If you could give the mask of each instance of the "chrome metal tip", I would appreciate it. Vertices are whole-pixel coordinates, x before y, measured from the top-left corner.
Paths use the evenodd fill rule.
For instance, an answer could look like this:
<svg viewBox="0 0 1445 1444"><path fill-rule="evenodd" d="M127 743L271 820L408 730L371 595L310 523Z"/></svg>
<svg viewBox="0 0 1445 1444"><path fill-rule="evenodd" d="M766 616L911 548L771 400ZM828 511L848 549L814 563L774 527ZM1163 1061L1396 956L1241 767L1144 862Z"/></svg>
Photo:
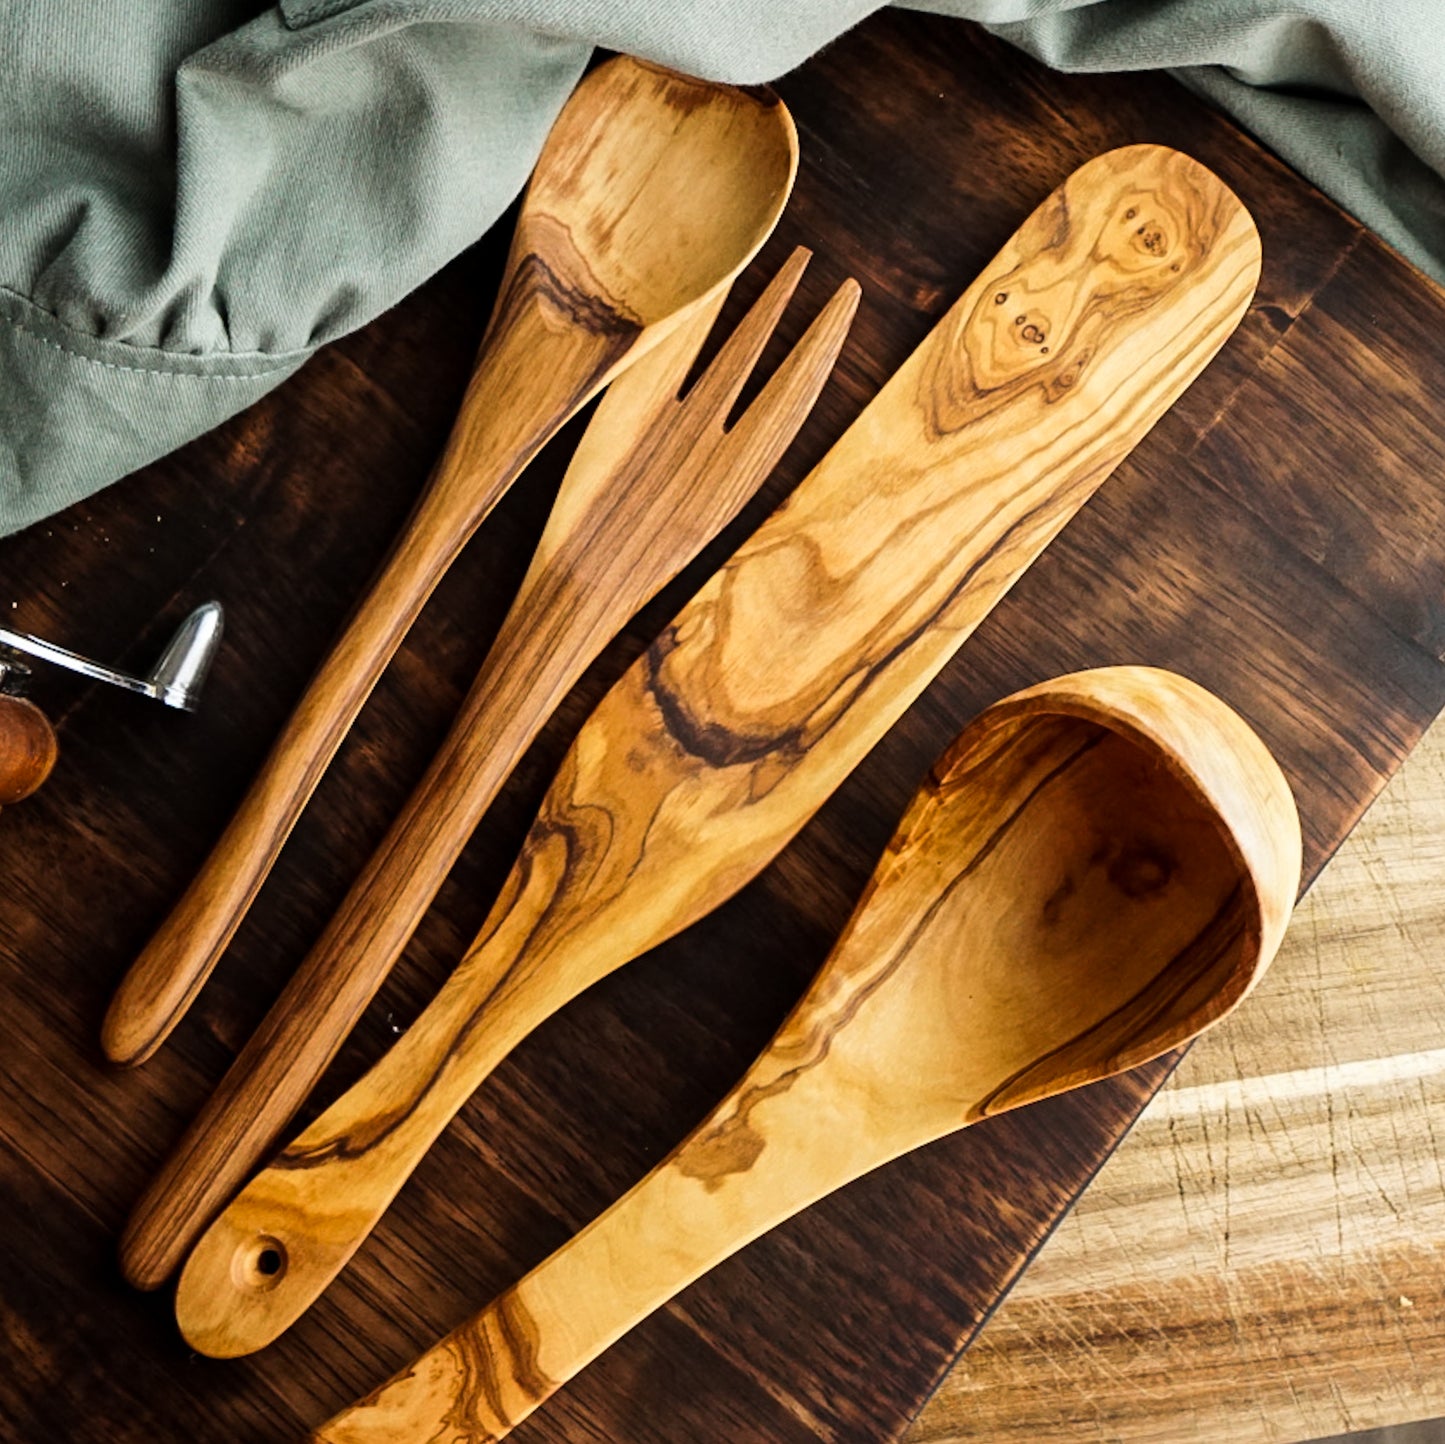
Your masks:
<svg viewBox="0 0 1445 1444"><path fill-rule="evenodd" d="M159 699L169 706L194 711L221 639L224 619L223 608L219 602L211 601L196 608L183 622L146 679Z"/></svg>

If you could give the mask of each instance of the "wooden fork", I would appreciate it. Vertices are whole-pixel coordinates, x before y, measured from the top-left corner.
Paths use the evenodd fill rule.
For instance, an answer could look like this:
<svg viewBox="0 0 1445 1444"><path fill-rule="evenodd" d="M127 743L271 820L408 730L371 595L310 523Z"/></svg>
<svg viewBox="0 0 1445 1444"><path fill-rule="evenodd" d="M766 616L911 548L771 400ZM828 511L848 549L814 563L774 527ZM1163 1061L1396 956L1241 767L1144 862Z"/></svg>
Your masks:
<svg viewBox="0 0 1445 1444"><path fill-rule="evenodd" d="M616 382L599 407L574 457L521 591L432 766L312 951L237 1059L133 1213L121 1245L123 1272L139 1288L157 1287L177 1268L197 1236L277 1139L399 956L485 810L540 727L603 645L730 520L768 475L812 408L846 335L861 292L855 280L845 281L743 416L729 428L727 417L797 285L811 253L797 248L693 388L678 395L722 300Z"/></svg>

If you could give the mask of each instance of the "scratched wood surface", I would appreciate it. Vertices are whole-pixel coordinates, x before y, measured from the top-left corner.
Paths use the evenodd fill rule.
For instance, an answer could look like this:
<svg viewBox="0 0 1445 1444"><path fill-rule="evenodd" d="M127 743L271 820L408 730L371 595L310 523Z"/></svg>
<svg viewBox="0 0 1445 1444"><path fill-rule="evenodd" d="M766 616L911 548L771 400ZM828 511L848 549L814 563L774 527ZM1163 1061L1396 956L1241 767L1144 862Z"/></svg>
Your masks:
<svg viewBox="0 0 1445 1444"><path fill-rule="evenodd" d="M1445 981L1439 965L1445 925L1445 723L1436 723L1301 903L1282 953L1248 1004L1192 1049L906 1436L910 1444L1049 1440L1153 1444L1228 1439L1233 1444L1281 1444L1445 1414L1445 1160L1440 1120L1445 1103Z"/></svg>
<svg viewBox="0 0 1445 1444"><path fill-rule="evenodd" d="M462 1112L344 1276L284 1340L243 1362L188 1358L164 1296L131 1294L115 1267L116 1235L145 1182L324 924L432 754L516 587L567 453L555 447L487 522L402 649L197 1008L149 1065L120 1077L100 1067L97 1034L106 998L208 848L419 490L455 410L506 250L500 232L364 331L329 348L257 408L101 497L0 545L0 601L16 627L142 669L189 606L218 594L230 608L230 634L201 715L189 720L113 691L47 678L35 693L59 724L62 758L44 789L0 815L0 1216L7 1242L0 1278L0 1436L88 1441L292 1440L365 1391L517 1278L634 1182L719 1099L774 1030L827 951L919 777L965 720L995 698L1048 675L1114 661L1168 664L1213 688L1243 712L1279 756L1300 800L1310 874L1330 855L1445 701L1445 455L1434 404L1445 376L1445 303L1367 233L1164 77L1058 78L956 22L885 13L782 82L804 150L796 194L776 236L723 315L731 325L796 242L815 246L799 315L856 273L865 298L838 376L760 502L591 669L493 808L402 963L322 1085L319 1106L356 1078L419 1009L477 929L572 730L704 576L809 469L1038 201L1084 160L1117 144L1151 140L1185 149L1217 172L1259 219L1266 259L1259 295L1235 338L775 866L723 910L578 999L518 1050ZM852 1185L731 1259L586 1370L515 1438L660 1444L895 1439L1163 1079L1162 1065L981 1125Z"/></svg>

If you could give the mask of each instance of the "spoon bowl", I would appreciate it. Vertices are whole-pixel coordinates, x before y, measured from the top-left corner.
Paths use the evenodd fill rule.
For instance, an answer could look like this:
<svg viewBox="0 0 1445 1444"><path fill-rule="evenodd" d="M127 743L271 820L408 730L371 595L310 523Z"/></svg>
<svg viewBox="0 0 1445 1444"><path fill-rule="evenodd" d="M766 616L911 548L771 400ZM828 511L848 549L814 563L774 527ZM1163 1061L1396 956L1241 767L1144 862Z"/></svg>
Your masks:
<svg viewBox="0 0 1445 1444"><path fill-rule="evenodd" d="M708 85L628 57L599 67L583 83L589 105L565 107L552 128L514 233L507 271L569 302L584 297L587 316L612 315L602 325L622 330L677 322L695 303L718 293L717 277L735 275L771 231L797 168L797 138L790 115L776 95L764 88L745 90ZM611 117L605 129L596 123L599 111Z"/></svg>
<svg viewBox="0 0 1445 1444"><path fill-rule="evenodd" d="M824 973L873 991L897 970L894 1046L869 1048L894 1115L902 1102L928 1136L1137 1066L1187 1041L1233 1008L1251 989L1278 947L1299 885L1299 825L1287 783L1258 737L1227 705L1184 678L1156 669L1121 667L1076 674L1019 693L983 714L940 760L907 813Z"/></svg>

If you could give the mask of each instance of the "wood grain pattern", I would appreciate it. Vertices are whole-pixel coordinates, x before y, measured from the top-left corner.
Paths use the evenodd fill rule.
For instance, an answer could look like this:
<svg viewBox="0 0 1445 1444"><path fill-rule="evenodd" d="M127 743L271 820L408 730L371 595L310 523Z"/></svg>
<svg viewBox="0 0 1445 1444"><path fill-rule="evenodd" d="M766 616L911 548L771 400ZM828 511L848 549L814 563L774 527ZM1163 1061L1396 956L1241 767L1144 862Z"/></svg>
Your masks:
<svg viewBox="0 0 1445 1444"><path fill-rule="evenodd" d="M57 756L57 740L49 719L32 703L16 696L0 695L0 806L13 804L32 794L49 776Z"/></svg>
<svg viewBox="0 0 1445 1444"><path fill-rule="evenodd" d="M738 422L723 433L730 409L793 292L808 257L800 249L789 261L684 400L677 395L717 312L711 304L612 386L584 435L517 599L428 772L319 940L133 1212L122 1247L128 1273L151 1277L176 1268L204 1229L271 1149L394 964L482 815L554 708L605 643L730 520L771 471L814 403L844 340L858 297L856 283L845 283Z"/></svg>
<svg viewBox="0 0 1445 1444"><path fill-rule="evenodd" d="M1237 199L1195 161L1159 147L1131 147L1091 160L1040 206L786 504L696 596L596 710L568 755L484 930L433 1003L384 1060L250 1182L203 1235L182 1274L176 1312L187 1339L204 1352L234 1355L259 1347L290 1325L344 1266L446 1123L514 1046L573 996L726 901L778 853L926 686L996 602L1220 347L1248 304L1259 270L1258 234ZM255 1284L255 1260L274 1263L263 1288Z"/></svg>
<svg viewBox="0 0 1445 1444"><path fill-rule="evenodd" d="M1300 904L1285 944L1248 1008L1193 1048L910 1431L909 1441L1124 1441L1139 1444L1214 1437L1252 1444L1309 1439L1445 1413L1445 1342L1439 1245L1445 1231L1438 1119L1445 1092L1445 1058L1439 1045L1445 993L1437 961L1445 918L1439 882L1445 865L1445 725L1435 724Z"/></svg>
<svg viewBox="0 0 1445 1444"><path fill-rule="evenodd" d="M102 1046L113 1063L144 1062L168 1035L210 974L367 696L446 569L537 451L605 383L730 283L770 233L792 186L797 160L796 133L784 107L772 96L703 84L620 57L587 76L559 115L527 192L499 296L447 446L383 570L315 679L206 864L121 984L102 1027ZM127 1274L138 1286L155 1287L167 1276L165 1263L137 1242L126 1251Z"/></svg>
<svg viewBox="0 0 1445 1444"><path fill-rule="evenodd" d="M666 1162L492 1305L312 1437L327 1444L480 1444L501 1439L621 1335L703 1273L796 1212L880 1165L990 1115L1108 1076L1178 1046L1232 1009L1255 985L1280 944L1299 884L1301 845L1295 805L1277 764L1239 716L1195 684L1153 668L1111 668L1076 674L1005 699L972 724L938 762L906 813L838 942L799 1005L743 1080Z"/></svg>
<svg viewBox="0 0 1445 1444"><path fill-rule="evenodd" d="M32 695L56 724L63 754L44 788L0 817L0 1214L8 1244L0 1279L0 1434L81 1444L294 1442L471 1315L603 1210L693 1128L763 1047L814 975L928 763L984 705L1046 676L1125 659L1167 666L1199 680L1245 715L1282 762L1298 801L1313 876L1445 701L1444 530L1438 525L1445 452L1433 405L1445 377L1445 303L1400 260L1217 114L1163 76L1057 76L968 25L893 9L874 16L779 84L804 143L798 187L757 269L739 280L720 323L732 327L796 243L818 252L798 291L802 318L854 273L865 296L836 376L763 495L588 671L497 800L402 960L323 1081L313 1113L368 1067L410 1023L479 926L576 728L682 603L807 473L1039 201L1090 155L1137 140L1175 145L1218 173L1257 218L1265 248L1259 292L1236 336L997 607L930 687L773 865L727 906L580 997L509 1058L448 1129L342 1276L275 1345L224 1365L195 1357L178 1336L168 1299L126 1287L114 1259L127 1212L329 918L436 751L520 583L579 427L536 460L444 580L363 712L222 963L171 1041L144 1069L107 1071L94 1044L106 997L222 827L444 447L506 257L506 226L374 324L334 344L248 413L48 524L0 542L0 602L8 625L144 669L194 604L217 595L227 604L228 639L195 717L51 675ZM1168 1060L979 1124L862 1179L753 1243L631 1331L512 1435L519 1444L800 1444L892 1442L1169 1071ZM783 355L804 327L788 313L763 365Z"/></svg>

